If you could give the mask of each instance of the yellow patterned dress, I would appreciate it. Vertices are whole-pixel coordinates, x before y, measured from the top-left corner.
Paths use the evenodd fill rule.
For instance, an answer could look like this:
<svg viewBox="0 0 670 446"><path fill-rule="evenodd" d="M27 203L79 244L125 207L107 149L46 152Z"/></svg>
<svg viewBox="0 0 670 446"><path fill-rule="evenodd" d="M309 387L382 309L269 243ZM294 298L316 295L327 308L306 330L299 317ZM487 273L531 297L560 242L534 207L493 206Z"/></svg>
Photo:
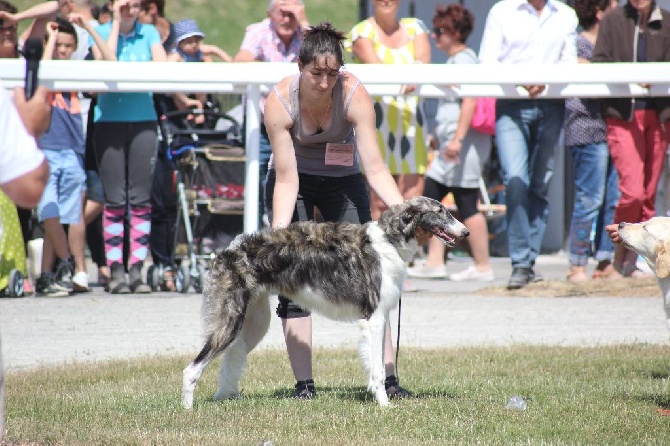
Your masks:
<svg viewBox="0 0 670 446"><path fill-rule="evenodd" d="M374 97L375 105L377 134L378 140L384 159L392 174L424 174L426 170L427 158L427 146L425 126L425 114L423 110L423 102L416 96L408 95L388 96ZM359 38L367 38L373 43L376 54L385 64L410 64L415 63L414 45L414 37L429 32L423 21L416 18L403 18L399 21L411 39L405 46L398 48L388 48L379 42L377 29L371 21L365 20L354 26L347 37L346 48L350 51L353 43Z"/></svg>
<svg viewBox="0 0 670 446"><path fill-rule="evenodd" d="M15 269L20 271L27 278L27 273L26 256L21 228L15 204L0 190L0 222L2 229L0 239L0 290L5 290L9 285L9 277L11 270Z"/></svg>

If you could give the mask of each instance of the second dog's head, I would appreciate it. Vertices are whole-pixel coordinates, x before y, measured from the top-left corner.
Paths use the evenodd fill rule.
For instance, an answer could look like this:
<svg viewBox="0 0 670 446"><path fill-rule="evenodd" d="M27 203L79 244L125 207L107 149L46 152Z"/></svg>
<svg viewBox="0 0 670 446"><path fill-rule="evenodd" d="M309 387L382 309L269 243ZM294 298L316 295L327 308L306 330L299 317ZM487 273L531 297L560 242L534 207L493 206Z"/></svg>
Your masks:
<svg viewBox="0 0 670 446"><path fill-rule="evenodd" d="M438 201L420 196L409 199L401 204L392 206L381 214L378 223L389 238L397 237L402 238L405 244L412 238L422 237L425 233L429 233L437 237L449 247L453 247L457 240L468 236L469 232L465 226L451 215L449 211Z"/></svg>
<svg viewBox="0 0 670 446"><path fill-rule="evenodd" d="M643 257L656 274L658 278L665 278L670 276L670 217L655 217L645 222L639 223L620 223L618 229L618 233L623 245L634 251Z"/></svg>

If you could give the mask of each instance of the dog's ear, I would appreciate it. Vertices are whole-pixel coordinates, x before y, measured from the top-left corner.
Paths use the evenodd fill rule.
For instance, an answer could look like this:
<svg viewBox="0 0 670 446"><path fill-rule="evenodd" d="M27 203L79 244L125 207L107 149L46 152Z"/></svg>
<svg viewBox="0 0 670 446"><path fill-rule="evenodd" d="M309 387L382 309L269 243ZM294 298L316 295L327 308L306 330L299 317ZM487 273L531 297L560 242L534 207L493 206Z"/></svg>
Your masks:
<svg viewBox="0 0 670 446"><path fill-rule="evenodd" d="M656 274L658 278L662 279L670 276L670 241L666 242L659 248L656 261Z"/></svg>

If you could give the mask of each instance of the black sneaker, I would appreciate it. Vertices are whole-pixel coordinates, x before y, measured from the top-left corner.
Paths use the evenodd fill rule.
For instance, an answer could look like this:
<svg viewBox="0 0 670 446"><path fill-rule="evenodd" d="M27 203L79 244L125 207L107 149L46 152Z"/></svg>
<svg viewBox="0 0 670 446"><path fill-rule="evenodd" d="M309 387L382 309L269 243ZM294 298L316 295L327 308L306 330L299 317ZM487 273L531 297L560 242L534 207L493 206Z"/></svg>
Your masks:
<svg viewBox="0 0 670 446"><path fill-rule="evenodd" d="M55 277L52 273L42 273L38 278L36 282L36 296L53 297L67 297L71 294L69 291L56 282Z"/></svg>
<svg viewBox="0 0 670 446"><path fill-rule="evenodd" d="M295 386L295 390L292 398L298 399L307 400L315 398L316 394L313 378L308 380L298 381Z"/></svg>
<svg viewBox="0 0 670 446"><path fill-rule="evenodd" d="M56 268L54 276L54 281L62 288L68 290L68 292L73 292L73 287L72 278L74 274L74 265L72 257L64 260L59 258Z"/></svg>
<svg viewBox="0 0 670 446"><path fill-rule="evenodd" d="M414 395L409 391L400 386L397 378L394 374L385 378L385 388L388 398L410 398Z"/></svg>
<svg viewBox="0 0 670 446"><path fill-rule="evenodd" d="M507 289L513 290L514 289L519 289L525 286L538 276L531 270L533 269L526 267L514 267L512 274L508 282Z"/></svg>

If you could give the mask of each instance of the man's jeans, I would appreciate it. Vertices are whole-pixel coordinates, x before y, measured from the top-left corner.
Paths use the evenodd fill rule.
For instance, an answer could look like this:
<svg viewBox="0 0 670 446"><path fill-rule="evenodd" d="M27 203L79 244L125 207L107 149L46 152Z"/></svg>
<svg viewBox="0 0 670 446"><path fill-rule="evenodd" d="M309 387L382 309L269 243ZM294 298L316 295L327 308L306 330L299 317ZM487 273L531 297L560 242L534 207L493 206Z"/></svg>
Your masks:
<svg viewBox="0 0 670 446"><path fill-rule="evenodd" d="M509 255L513 267L533 267L537 256L540 251L549 211L548 198L549 183L553 172L555 153L558 144L560 143L564 117L564 100L544 99L526 99L522 100L498 100L496 107L496 138L499 159L506 188L506 196Z"/></svg>
<svg viewBox="0 0 670 446"><path fill-rule="evenodd" d="M607 143L603 142L570 147L573 159L575 182L575 199L570 228L569 245L569 264L576 266L585 266L592 252L591 234L595 222L596 226L596 251L594 256L597 261L612 260L614 248L609 236L603 227L614 222L614 211L619 198L618 175L612 164Z"/></svg>

